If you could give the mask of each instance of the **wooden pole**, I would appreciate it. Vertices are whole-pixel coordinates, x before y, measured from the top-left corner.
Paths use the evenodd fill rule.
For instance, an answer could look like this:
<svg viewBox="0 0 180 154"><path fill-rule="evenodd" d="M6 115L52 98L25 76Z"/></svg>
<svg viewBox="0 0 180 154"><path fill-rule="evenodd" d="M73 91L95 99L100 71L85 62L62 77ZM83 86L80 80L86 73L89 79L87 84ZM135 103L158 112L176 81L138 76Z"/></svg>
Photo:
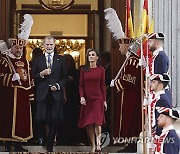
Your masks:
<svg viewBox="0 0 180 154"><path fill-rule="evenodd" d="M146 143L146 139L145 124L144 126L145 122L145 118L144 107L143 103L144 101L144 94L143 90L144 86L144 78L143 67L141 64L141 100L142 114L142 127L143 141L143 154L147 154L147 149L146 151L147 147ZM141 59L142 61L143 53L143 41L141 37ZM142 29L142 25L141 23L141 27Z"/></svg>

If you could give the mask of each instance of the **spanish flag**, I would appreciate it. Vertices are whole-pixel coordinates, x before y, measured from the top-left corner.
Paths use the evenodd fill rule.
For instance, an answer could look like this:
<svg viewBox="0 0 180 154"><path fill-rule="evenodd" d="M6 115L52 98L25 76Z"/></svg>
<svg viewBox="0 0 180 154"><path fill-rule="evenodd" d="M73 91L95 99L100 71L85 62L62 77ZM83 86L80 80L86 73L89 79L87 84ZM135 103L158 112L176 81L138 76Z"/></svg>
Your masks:
<svg viewBox="0 0 180 154"><path fill-rule="evenodd" d="M126 23L125 28L126 26L125 31L126 37L134 38L133 21L132 23L132 19L131 10L130 0L126 0Z"/></svg>
<svg viewBox="0 0 180 154"><path fill-rule="evenodd" d="M138 33L138 37L142 36L141 35L141 34L145 34L149 32L149 24L148 9L148 0L144 0L144 4L142 14L142 19L141 24L142 24L139 29Z"/></svg>
<svg viewBox="0 0 180 154"><path fill-rule="evenodd" d="M152 19L149 29L148 33L151 34L149 33L154 33L154 19Z"/></svg>
<svg viewBox="0 0 180 154"><path fill-rule="evenodd" d="M144 4L142 14L142 28L141 25L138 32L138 36L139 38L142 34L146 34L153 31L153 19L152 22L152 26L150 29L149 24L148 9L148 0L144 0ZM148 65L152 63L152 53L153 52L149 51L148 44L148 40L146 40L148 39L144 40L143 45L143 57L146 59L148 55ZM141 50L140 50L136 52L138 53L137 54L140 56L141 54Z"/></svg>

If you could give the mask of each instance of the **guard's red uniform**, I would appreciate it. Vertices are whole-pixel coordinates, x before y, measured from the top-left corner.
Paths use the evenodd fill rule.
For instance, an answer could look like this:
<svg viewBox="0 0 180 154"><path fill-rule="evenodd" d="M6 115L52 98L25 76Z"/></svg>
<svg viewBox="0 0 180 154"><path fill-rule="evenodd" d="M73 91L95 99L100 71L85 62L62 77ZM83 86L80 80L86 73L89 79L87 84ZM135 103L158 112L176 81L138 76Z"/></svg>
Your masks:
<svg viewBox="0 0 180 154"><path fill-rule="evenodd" d="M31 110L30 102L33 98L32 90L32 84L30 76L30 69L27 60L23 57L19 59L12 58L8 56L11 62L11 64L9 61L7 57L7 55L3 55L1 59L0 60L0 140L7 141L21 141L25 142L29 139L33 137L32 131L32 127ZM18 81L12 81L13 74L14 74L12 65L13 65L15 70L20 76L22 85L19 84Z"/></svg>
<svg viewBox="0 0 180 154"><path fill-rule="evenodd" d="M116 114L115 127L113 137L138 137L140 132L141 132L141 85L141 70L139 64L139 60L138 56L133 53L132 53L130 57L128 59L125 66L122 71L120 75L119 79L115 80L115 85L117 89L118 95L117 111Z"/></svg>

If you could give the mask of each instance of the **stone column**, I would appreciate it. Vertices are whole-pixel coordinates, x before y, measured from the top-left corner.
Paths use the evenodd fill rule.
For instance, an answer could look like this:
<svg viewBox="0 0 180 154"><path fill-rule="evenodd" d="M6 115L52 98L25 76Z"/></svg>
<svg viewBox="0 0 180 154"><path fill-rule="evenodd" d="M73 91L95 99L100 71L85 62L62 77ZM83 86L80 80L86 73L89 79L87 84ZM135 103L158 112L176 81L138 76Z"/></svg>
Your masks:
<svg viewBox="0 0 180 154"><path fill-rule="evenodd" d="M179 53L180 46L179 41L180 43L180 9L177 7L180 5L180 1L178 0L156 0L154 1L154 5L155 31L158 32L163 32L165 36L164 49L168 56L170 61L170 68L169 72L172 80L170 84L171 85L173 101L173 106L176 107L180 108L180 79L179 81L180 73L180 67L179 69L180 63L180 51Z"/></svg>

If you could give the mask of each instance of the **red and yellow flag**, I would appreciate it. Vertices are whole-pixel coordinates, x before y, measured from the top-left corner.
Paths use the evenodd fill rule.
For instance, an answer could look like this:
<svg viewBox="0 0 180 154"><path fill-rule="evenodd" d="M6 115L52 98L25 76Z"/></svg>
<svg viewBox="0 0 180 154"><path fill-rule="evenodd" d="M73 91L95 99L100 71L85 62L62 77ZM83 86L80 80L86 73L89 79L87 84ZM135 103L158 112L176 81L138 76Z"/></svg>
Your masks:
<svg viewBox="0 0 180 154"><path fill-rule="evenodd" d="M149 23L148 10L148 0L144 0L144 4L142 14L142 22L138 32L138 36L136 37L140 37L143 34L152 33L154 31L153 27L154 23L152 19L151 27L149 27ZM144 40L143 45L143 55L145 59L148 55L148 62L149 64L152 63L152 53L153 52L149 51L148 44L148 40ZM141 50L140 50L136 53L140 56Z"/></svg>
<svg viewBox="0 0 180 154"><path fill-rule="evenodd" d="M149 33L154 33L154 19L152 19L149 29L148 33L151 34Z"/></svg>
<svg viewBox="0 0 180 154"><path fill-rule="evenodd" d="M125 31L126 37L134 38L133 21L132 23L132 19L131 10L130 0L126 0L126 21L125 28L126 26Z"/></svg>
<svg viewBox="0 0 180 154"><path fill-rule="evenodd" d="M141 24L142 24L139 29L138 33L138 37L139 37L143 34L145 34L149 32L149 24L148 9L148 0L144 0L144 4L142 14L142 19Z"/></svg>

